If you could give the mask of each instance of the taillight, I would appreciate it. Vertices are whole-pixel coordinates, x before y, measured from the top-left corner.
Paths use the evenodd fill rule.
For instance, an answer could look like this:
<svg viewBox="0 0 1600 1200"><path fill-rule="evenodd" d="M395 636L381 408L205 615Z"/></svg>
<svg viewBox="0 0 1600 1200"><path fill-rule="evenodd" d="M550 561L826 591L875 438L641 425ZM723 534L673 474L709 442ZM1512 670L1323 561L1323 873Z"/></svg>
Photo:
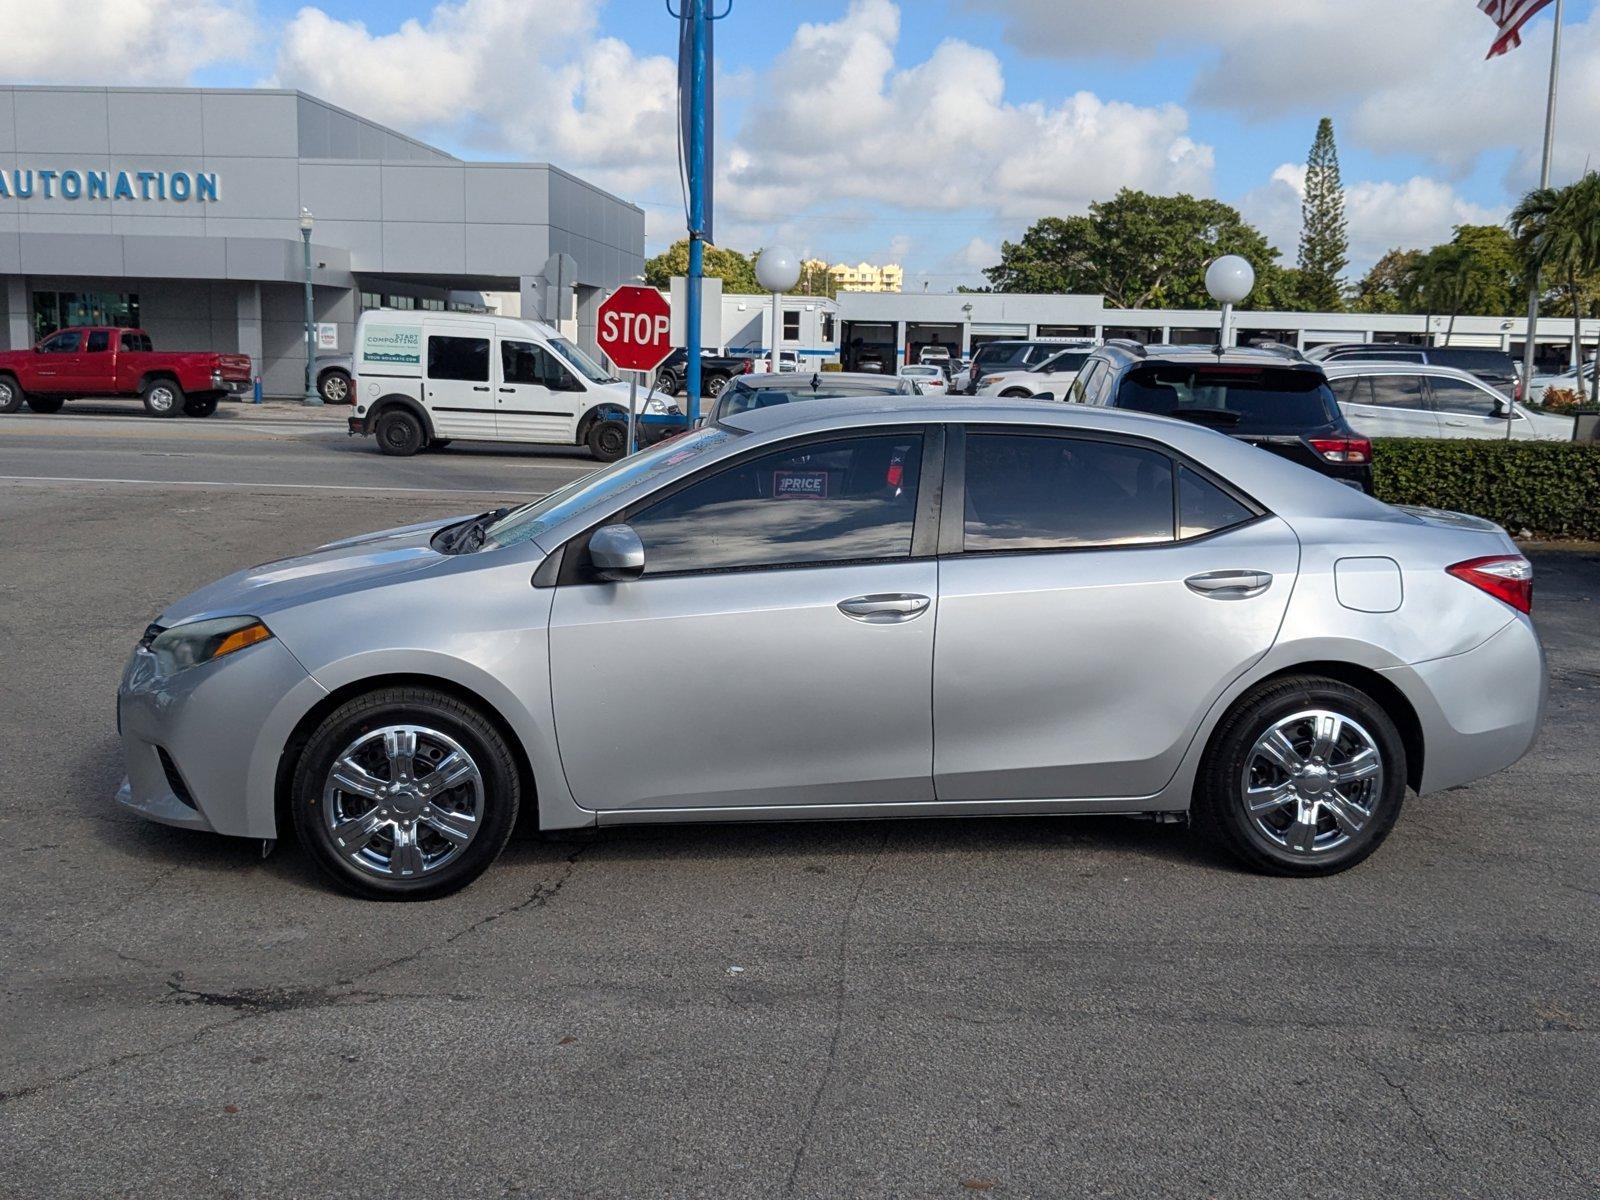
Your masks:
<svg viewBox="0 0 1600 1200"><path fill-rule="evenodd" d="M1522 402L1524 397L1524 384L1522 379L1518 377L1515 382L1513 399L1517 402Z"/></svg>
<svg viewBox="0 0 1600 1200"><path fill-rule="evenodd" d="M1533 598L1533 569L1531 563L1521 555L1501 555L1476 558L1457 563L1446 568L1450 574L1484 591L1525 614L1530 612Z"/></svg>
<svg viewBox="0 0 1600 1200"><path fill-rule="evenodd" d="M1326 461L1333 463L1351 465L1365 464L1371 462L1372 450L1370 440L1363 438L1339 438L1333 439L1313 438L1308 440L1315 451Z"/></svg>

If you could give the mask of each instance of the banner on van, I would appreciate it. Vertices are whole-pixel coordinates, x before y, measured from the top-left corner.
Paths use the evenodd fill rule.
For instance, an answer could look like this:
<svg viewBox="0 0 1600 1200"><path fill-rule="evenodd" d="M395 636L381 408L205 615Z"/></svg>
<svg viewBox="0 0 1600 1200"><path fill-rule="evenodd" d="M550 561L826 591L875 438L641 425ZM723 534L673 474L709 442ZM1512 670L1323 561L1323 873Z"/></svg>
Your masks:
<svg viewBox="0 0 1600 1200"><path fill-rule="evenodd" d="M362 357L366 362L409 364L420 364L421 336L420 330L414 327L376 324L364 325L361 350Z"/></svg>

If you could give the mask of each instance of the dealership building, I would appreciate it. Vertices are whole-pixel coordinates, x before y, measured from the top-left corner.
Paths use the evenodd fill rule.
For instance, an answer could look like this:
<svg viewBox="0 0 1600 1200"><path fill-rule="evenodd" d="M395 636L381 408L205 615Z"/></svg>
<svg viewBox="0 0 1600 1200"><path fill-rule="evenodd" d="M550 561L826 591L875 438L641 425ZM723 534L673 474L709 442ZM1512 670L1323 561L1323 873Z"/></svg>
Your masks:
<svg viewBox="0 0 1600 1200"><path fill-rule="evenodd" d="M643 272L644 213L638 208L548 163L469 162L303 93L279 90L0 86L0 348L24 348L58 327L98 323L143 327L159 348L223 350L250 354L268 395L294 395L302 391L305 354L303 211L310 214L314 313L321 352L347 351L363 307L481 310L485 293L512 293L521 314L558 322L582 343L593 345L594 311L607 292Z"/></svg>

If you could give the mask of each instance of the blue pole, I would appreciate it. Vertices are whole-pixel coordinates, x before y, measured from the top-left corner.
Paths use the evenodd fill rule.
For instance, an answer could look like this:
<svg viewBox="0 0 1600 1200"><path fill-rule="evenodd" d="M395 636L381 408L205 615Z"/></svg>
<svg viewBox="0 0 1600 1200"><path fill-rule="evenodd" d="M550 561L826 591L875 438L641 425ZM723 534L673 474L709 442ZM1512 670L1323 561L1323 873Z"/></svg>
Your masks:
<svg viewBox="0 0 1600 1200"><path fill-rule="evenodd" d="M705 175L707 44L706 0L684 0L690 7L692 62L691 66L690 129L687 170L689 193L689 258L686 285L686 387L688 402L688 420L691 425L698 420L701 392L701 305L703 266L703 231L705 223L704 182Z"/></svg>

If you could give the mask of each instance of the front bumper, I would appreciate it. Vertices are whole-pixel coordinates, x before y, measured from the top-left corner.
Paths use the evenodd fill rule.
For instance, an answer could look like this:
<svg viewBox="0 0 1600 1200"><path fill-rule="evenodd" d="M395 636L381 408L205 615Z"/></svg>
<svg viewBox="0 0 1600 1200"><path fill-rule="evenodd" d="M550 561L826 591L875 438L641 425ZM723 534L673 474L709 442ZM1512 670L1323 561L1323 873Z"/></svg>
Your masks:
<svg viewBox="0 0 1600 1200"><path fill-rule="evenodd" d="M303 711L303 701L285 705L291 694L321 690L282 642L274 637L218 660L164 677L157 672L155 656L140 648L132 654L118 691L118 728L123 744L127 775L115 799L148 819L166 824L238 836L271 838L277 835L272 801L278 755L285 741L284 709Z"/></svg>

